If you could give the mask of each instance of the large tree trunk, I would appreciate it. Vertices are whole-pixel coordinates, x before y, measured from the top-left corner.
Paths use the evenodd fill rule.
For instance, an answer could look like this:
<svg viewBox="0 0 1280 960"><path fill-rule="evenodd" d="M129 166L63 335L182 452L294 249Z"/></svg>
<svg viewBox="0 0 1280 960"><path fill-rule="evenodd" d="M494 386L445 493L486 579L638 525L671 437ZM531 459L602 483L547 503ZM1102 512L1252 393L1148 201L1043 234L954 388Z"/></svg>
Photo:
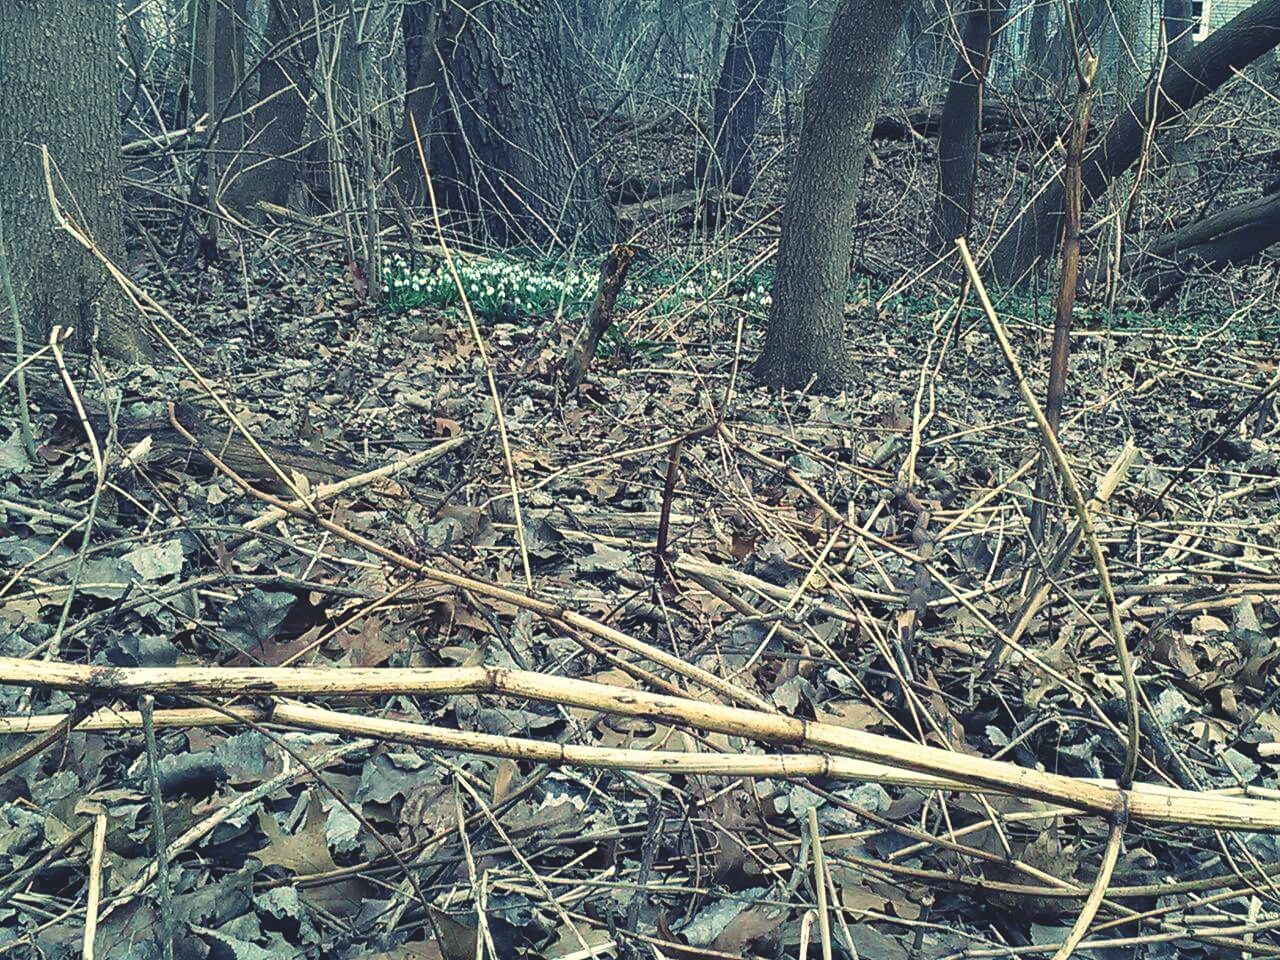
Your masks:
<svg viewBox="0 0 1280 960"><path fill-rule="evenodd" d="M301 140L305 124L317 49L313 4L310 0L269 0L266 34L267 59L259 70L260 84L258 102L253 111L253 134L246 164L236 174L225 199L228 205L245 208L262 201L284 206L297 176L303 148ZM322 14L332 1L327 0L319 6Z"/></svg>
<svg viewBox="0 0 1280 960"><path fill-rule="evenodd" d="M583 110L563 58L563 36L558 14L548 0L481 0L449 11L460 14L461 24L448 26L458 37L448 66L448 124L440 157L442 170L451 182L447 194L452 204L482 221L492 240L500 244L571 245L576 239L596 247L610 242L616 225L604 193Z"/></svg>
<svg viewBox="0 0 1280 960"><path fill-rule="evenodd" d="M31 335L43 342L53 325L73 326L83 347L96 327L102 351L129 360L146 354L138 330L127 321L119 291L98 261L56 225L47 195L40 145L48 147L56 195L78 224L113 261L122 261L120 126L117 58L117 4L100 0L3 0L0 7L0 209L20 316Z"/></svg>
<svg viewBox="0 0 1280 960"><path fill-rule="evenodd" d="M1114 89L1123 103L1129 101L1139 90L1143 76L1148 69L1150 59L1149 24L1146 0L1111 0L1108 7L1110 22L1108 26L1114 59Z"/></svg>
<svg viewBox="0 0 1280 960"><path fill-rule="evenodd" d="M783 28L785 11L783 0L736 0L736 15L713 100L712 179L740 195L747 193L754 179L753 143L764 104L765 89L774 53Z"/></svg>
<svg viewBox="0 0 1280 960"><path fill-rule="evenodd" d="M961 45L957 55L939 126L938 158L939 182L932 223L932 242L935 249L950 249L950 244L959 236L968 236L973 206L973 193L980 143L982 104L985 80L991 58L994 35L1007 13L1009 0L975 0L960 30Z"/></svg>
<svg viewBox="0 0 1280 960"><path fill-rule="evenodd" d="M910 0L879 0L871 5L859 0L839 0L805 93L798 146L782 216L782 234L777 258L772 307L764 350L756 367L765 382L801 388L812 380L819 389L839 388L851 372L843 338L845 302L857 199L873 121L897 53L896 39Z"/></svg>
<svg viewBox="0 0 1280 960"><path fill-rule="evenodd" d="M1050 12L1056 0L1030 0L1034 4L1029 18L1027 51L1019 79L1019 87L1033 93L1038 93L1044 90L1048 84L1048 71L1052 46L1050 30Z"/></svg>
<svg viewBox="0 0 1280 960"><path fill-rule="evenodd" d="M1192 0L1162 0L1162 19L1169 55L1173 59L1182 60L1194 46L1195 21Z"/></svg>
<svg viewBox="0 0 1280 960"><path fill-rule="evenodd" d="M1177 121L1241 69L1280 43L1280 0L1260 0L1188 52L1166 64L1159 90L1153 89L1158 73L1122 112L1085 162L1083 174L1085 206L1104 193L1110 183L1137 161L1141 153L1146 131L1153 122L1157 128ZM1063 190L1060 170L1053 181L1023 213L1019 214L991 254L994 279L1007 285L1021 280L1053 248L1061 229Z"/></svg>

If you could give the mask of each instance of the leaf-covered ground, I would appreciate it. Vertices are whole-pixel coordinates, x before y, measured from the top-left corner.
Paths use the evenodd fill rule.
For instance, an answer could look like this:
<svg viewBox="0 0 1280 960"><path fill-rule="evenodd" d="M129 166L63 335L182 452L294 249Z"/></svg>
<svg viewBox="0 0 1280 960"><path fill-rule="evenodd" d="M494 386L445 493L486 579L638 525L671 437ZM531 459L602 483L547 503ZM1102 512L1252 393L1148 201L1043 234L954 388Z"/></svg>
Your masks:
<svg viewBox="0 0 1280 960"><path fill-rule="evenodd" d="M721 250L638 266L615 327L578 396L560 396L555 375L584 306L548 281L514 305L478 303L481 350L452 295L365 303L328 246L288 233L241 265L193 274L183 301L161 294L187 332L168 331L249 434L298 457L285 473L303 492L454 440L440 459L317 502L324 518L416 562L498 584L597 620L715 674L790 714L1081 777L1116 777L1124 754L1122 690L1094 570L1082 546L1054 565L1070 516L1054 492L1041 547L1027 532L1037 475L1037 432L976 305L920 293L886 299L856 283L848 306L860 380L840 397L767 393L751 377L768 290L749 255ZM8 731L34 716L103 708L119 729L69 735L5 774L0 812L0 953L57 958L81 953L95 811L106 811L98 957L156 957L166 914L181 958L380 957L795 956L821 942L808 811L816 810L836 955L876 958L1047 954L1066 936L1097 870L1108 825L1037 801L815 779L797 781L581 769L259 725L169 726L170 710L200 705L178 694L158 697L158 775L170 848L170 902L157 898L148 757L134 702L8 686L0 687ZM258 521L269 508L170 435L168 402L183 401L226 439L238 435L200 382L162 351L152 366L109 381L79 367L78 387L104 460L101 473L47 356L31 367L39 459L27 462L6 391L0 459L0 653L100 665L496 666L641 688L643 676L706 698L684 678L549 617L426 580L306 519ZM1096 514L1144 704L1141 780L1196 789L1241 788L1276 797L1275 637L1280 611L1277 433L1267 406L1232 424L1274 373L1273 342L1245 339L1238 327L1110 330L1083 311L1061 440L1089 492L1132 440L1139 456ZM1133 824L1127 830L1111 890L1091 934L1092 956L1273 955L1270 885L1250 870L1278 859L1272 837ZM328 707L469 731L632 750L779 753L749 740L511 697L337 697ZM1004 313L1037 393L1042 393L1048 336L1026 303ZM593 274L597 265L512 263L504 275L522 278ZM1040 664L1000 650L991 628L1017 635ZM1042 610L1018 623L1047 570L1051 587ZM262 488L286 489L260 462L242 469ZM504 419L499 430L484 372L489 357ZM5 736L6 756L32 735Z"/></svg>

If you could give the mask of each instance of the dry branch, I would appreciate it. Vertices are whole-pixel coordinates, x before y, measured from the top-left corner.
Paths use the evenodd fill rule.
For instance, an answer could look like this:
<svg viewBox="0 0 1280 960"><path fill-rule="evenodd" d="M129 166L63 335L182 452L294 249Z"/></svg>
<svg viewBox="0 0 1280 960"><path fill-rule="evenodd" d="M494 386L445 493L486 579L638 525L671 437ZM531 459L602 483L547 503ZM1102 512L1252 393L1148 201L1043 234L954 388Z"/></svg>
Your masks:
<svg viewBox="0 0 1280 960"><path fill-rule="evenodd" d="M135 697L139 695L291 696L494 695L517 697L739 736L951 779L972 790L997 792L1046 801L1106 816L1117 816L1126 810L1132 820L1257 832L1280 832L1280 802L1141 785L1126 791L1102 782L1069 777L821 722L533 672L481 667L399 669L251 668L135 668L87 666L60 662L35 663L17 658L0 658L0 683L80 692L99 697ZM352 730L364 717L341 721Z"/></svg>
<svg viewBox="0 0 1280 960"><path fill-rule="evenodd" d="M612 322L615 305L638 251L633 245L619 243L611 249L603 264L597 294L570 347L564 364L562 377L566 390L572 392L579 387L593 360L603 335Z"/></svg>

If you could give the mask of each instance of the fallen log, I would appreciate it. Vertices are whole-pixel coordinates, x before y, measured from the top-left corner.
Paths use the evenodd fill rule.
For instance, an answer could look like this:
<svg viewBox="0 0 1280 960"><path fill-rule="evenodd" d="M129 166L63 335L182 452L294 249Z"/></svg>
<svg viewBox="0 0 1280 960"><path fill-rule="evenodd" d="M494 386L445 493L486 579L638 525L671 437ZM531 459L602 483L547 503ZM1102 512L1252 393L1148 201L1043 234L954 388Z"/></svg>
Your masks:
<svg viewBox="0 0 1280 960"><path fill-rule="evenodd" d="M1273 244L1280 243L1280 193L1274 193L1224 210L1160 237L1151 245L1145 262L1140 268L1144 291L1155 307L1166 302L1180 287L1193 268L1216 268L1247 263L1263 254Z"/></svg>
<svg viewBox="0 0 1280 960"><path fill-rule="evenodd" d="M178 416L204 446L216 452L243 475L276 492L290 494L276 474L247 440L230 426L222 428L208 421L203 412L189 402L177 403ZM127 451L146 442L148 462L162 462L186 470L189 461L197 465L202 472L207 472L203 457L172 427L165 414L136 416L123 407L115 421L117 443ZM360 472L360 467L340 456L316 452L297 444L274 442L259 438L259 445L287 475L301 474L313 485L340 482ZM84 432L77 413L60 382L29 371L28 390L30 402L41 411L54 414L59 421L47 446L52 449L76 448L85 442ZM98 438L106 438L112 426L107 411L87 397L82 397L88 422Z"/></svg>

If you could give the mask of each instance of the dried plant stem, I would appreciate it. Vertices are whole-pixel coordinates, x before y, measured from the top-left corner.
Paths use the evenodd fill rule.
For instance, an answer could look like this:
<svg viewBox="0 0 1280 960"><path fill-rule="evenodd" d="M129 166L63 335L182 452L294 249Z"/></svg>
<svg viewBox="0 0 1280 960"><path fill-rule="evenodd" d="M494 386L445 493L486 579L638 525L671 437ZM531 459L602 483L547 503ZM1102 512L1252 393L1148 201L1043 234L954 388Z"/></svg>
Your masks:
<svg viewBox="0 0 1280 960"><path fill-rule="evenodd" d="M1280 833L1280 802L1145 785L1122 791L1104 781L1078 779L836 725L610 685L531 672L482 667L398 669L252 668L112 668L0 658L0 683L90 692L98 696L176 695L261 696L423 695L492 695L518 697L755 739L765 742L866 761L902 771L916 771L963 783L976 792L990 791L1037 799L1112 817L1125 808L1133 820ZM371 718L335 714L353 735L368 736L378 728ZM303 707L283 704L274 708L279 719L304 717ZM654 762L679 772L681 756L671 764L657 751ZM559 757L567 747L551 743L550 748Z"/></svg>
<svg viewBox="0 0 1280 960"><path fill-rule="evenodd" d="M1077 94L1068 143L1063 179L1064 201L1060 285L1057 297L1045 410L1045 417L1055 437L1058 431L1069 369L1071 327L1080 271L1081 249L1081 221L1083 201L1082 162L1090 117L1094 78L1099 62L1094 55L1076 50ZM1033 504L1031 521L1032 537L1039 543L1043 536L1049 487L1047 474L1042 474L1037 485L1039 495Z"/></svg>
<svg viewBox="0 0 1280 960"><path fill-rule="evenodd" d="M526 586L532 590L533 584L523 521L518 477L510 446L502 405L493 370L493 365L480 332L469 300L444 233L433 184L415 119L411 113L409 118L432 210L434 223L447 267L458 292L471 333L484 367L491 401L501 443L508 477L518 544Z"/></svg>
<svg viewBox="0 0 1280 960"><path fill-rule="evenodd" d="M102 868L105 851L107 820L106 808L94 803L92 815L94 817L86 903L86 914L83 935L82 956L83 960L93 960L95 953L96 934L99 921L99 911L102 889Z"/></svg>
<svg viewBox="0 0 1280 960"><path fill-rule="evenodd" d="M832 947L829 910L827 894L826 867L816 806L811 806L807 812L807 822L811 842L813 879L823 960L832 960Z"/></svg>
<svg viewBox="0 0 1280 960"><path fill-rule="evenodd" d="M1109 831L1109 835L1102 862L1094 882L1078 916L1067 937L1053 956L1053 960L1069 960L1077 947L1083 940L1098 912L1105 896L1117 861L1125 825L1125 817L1121 815L1114 818Z"/></svg>
<svg viewBox="0 0 1280 960"><path fill-rule="evenodd" d="M172 960L176 927L171 898L167 832L165 823L164 806L159 777L159 759L154 720L154 696L146 694L139 698L139 714L143 730L146 750L149 796L151 806L157 889L160 911L160 934L162 957L166 960Z"/></svg>
<svg viewBox="0 0 1280 960"><path fill-rule="evenodd" d="M1070 497L1083 536L1088 546L1099 580L1099 587L1107 607L1108 621L1125 695L1126 708L1127 748L1125 763L1119 784L1123 789L1132 784L1139 757L1139 704L1136 679L1119 615L1119 605L1116 599L1107 564L1087 505L1061 445L1030 387L1006 333L995 311L965 240L959 237L956 241L965 266L997 341L1024 400L1036 421L1053 463Z"/></svg>
<svg viewBox="0 0 1280 960"><path fill-rule="evenodd" d="M483 581L433 568L407 557L324 517L304 511L279 498L256 489L200 444L177 420L171 407L170 421L178 431L216 467L246 492L293 515L307 519L334 534L429 580L467 590L475 594L528 610L552 622L560 622L640 655L737 702L744 702L763 709L773 709L766 701L732 683L660 649L573 611Z"/></svg>
<svg viewBox="0 0 1280 960"><path fill-rule="evenodd" d="M365 486L380 479L396 475L410 469L432 463L461 446L467 439L466 434L460 433L432 447L366 472L336 482L320 485L309 492L313 502L319 502L342 493ZM245 530L260 530L288 516L288 511L280 508L272 508L243 524ZM300 509L307 505L300 500L294 500L293 506Z"/></svg>

